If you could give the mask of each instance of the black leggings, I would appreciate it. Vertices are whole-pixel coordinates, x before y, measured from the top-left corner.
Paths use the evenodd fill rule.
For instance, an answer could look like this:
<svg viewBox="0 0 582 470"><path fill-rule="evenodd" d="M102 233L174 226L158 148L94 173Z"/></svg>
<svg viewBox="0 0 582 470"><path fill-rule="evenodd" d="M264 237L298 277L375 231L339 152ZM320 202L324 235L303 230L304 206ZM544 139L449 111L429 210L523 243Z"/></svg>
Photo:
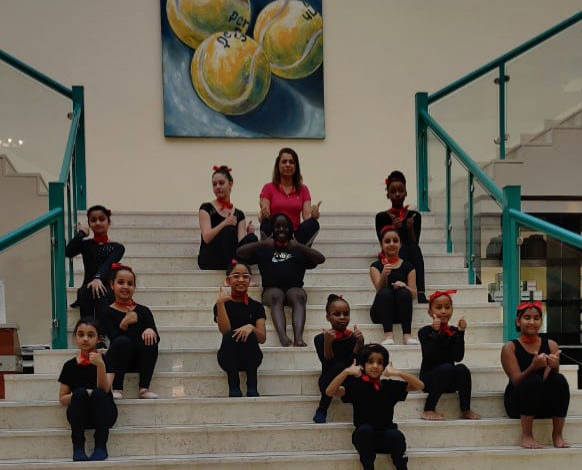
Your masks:
<svg viewBox="0 0 582 470"><path fill-rule="evenodd" d="M374 323L382 323L384 328L384 332L392 332L393 328L393 323L401 322L403 334L411 334L412 312L412 296L409 290L405 288L394 289L390 287L386 287L379 290L376 294L370 313L371 318Z"/></svg>
<svg viewBox="0 0 582 470"><path fill-rule="evenodd" d="M438 401L443 393L451 393L458 392L459 396L461 412L470 410L471 390L472 386L470 370L463 364L455 364L445 363L436 367L421 378L425 385L425 392L429 392L425 404L424 411L434 411Z"/></svg>
<svg viewBox="0 0 582 470"><path fill-rule="evenodd" d="M362 424L356 428L352 435L352 441L360 456L360 460L365 470L373 469L376 453L385 453L391 455L394 466L397 470L406 470L408 459L405 454L406 452L406 442L404 434L396 428L375 429L371 424Z"/></svg>
<svg viewBox="0 0 582 470"><path fill-rule="evenodd" d="M504 396L504 402L507 415L511 418L520 418L520 416L533 416L537 418L566 417L570 399L570 392L567 380L562 374L556 373L551 373L544 382L542 375L537 373L533 373L524 378L519 385L514 386L510 383L506 388Z"/></svg>
<svg viewBox="0 0 582 470"><path fill-rule="evenodd" d="M399 252L399 256L404 260L409 261L413 265L416 272L416 283L418 292L425 292L425 271L423 255L419 245L415 244L409 244L411 245L402 246Z"/></svg>
<svg viewBox="0 0 582 470"><path fill-rule="evenodd" d="M262 299L264 304L271 307L271 312L273 323L278 334L281 342L284 343L287 337L286 330L286 319L284 309L285 304L291 306L292 310L292 323L295 339L300 340L302 339L306 317L306 311L307 295L304 289L299 287L290 288L285 291L277 287L269 287L264 289Z"/></svg>
<svg viewBox="0 0 582 470"><path fill-rule="evenodd" d="M294 231L294 237L298 242L308 246L312 245L320 229L318 219L310 218L305 220L299 225L298 229ZM271 236L273 232L272 224L270 219L264 219L260 225L261 238L263 239Z"/></svg>
<svg viewBox="0 0 582 470"><path fill-rule="evenodd" d="M232 259L235 258L235 254L238 247L242 246L249 243L259 241L255 234L248 234L239 242L237 242L237 226L226 227L217 234L209 244L201 245L197 260L199 268L203 270L212 270L227 269L231 264Z"/></svg>
<svg viewBox="0 0 582 470"><path fill-rule="evenodd" d="M327 411L332 401L332 397L327 396L325 392L327 388L333 379L338 375L346 368L346 364L338 362L328 366L325 372L323 372L319 378L318 383L321 394L319 405L320 410Z"/></svg>
<svg viewBox="0 0 582 470"><path fill-rule="evenodd" d="M96 448L105 448L108 438L109 430L114 424L117 418L118 412L111 393L107 393L101 389L94 389L90 396L86 388L78 388L73 391L70 403L67 408L66 415L71 427L71 436L74 447L84 447L85 441L85 429L95 429L94 439Z"/></svg>
<svg viewBox="0 0 582 470"><path fill-rule="evenodd" d="M125 372L139 372L139 388L144 389L149 388L158 355L158 347L157 343L151 346L147 346L141 338L137 339L133 339L126 336L118 336L112 340L107 355L111 365L111 371L115 373L114 381L111 387L115 390L123 390Z"/></svg>
<svg viewBox="0 0 582 470"><path fill-rule="evenodd" d="M247 388L257 388L257 370L262 361L263 355L256 336L253 332L248 336L246 341L234 341L232 330L223 335L221 346L217 354L218 363L223 370L227 373L229 388L236 388L240 387L239 371L245 371L247 375Z"/></svg>
<svg viewBox="0 0 582 470"><path fill-rule="evenodd" d="M80 313L80 318L90 318L96 320L99 325L103 326L103 312L114 300L114 296L112 290L106 286L107 291L105 295L99 298L94 298L93 295L92 290L85 285L82 285L77 292L77 301L74 305L79 307ZM105 285L108 283L103 280L103 284Z"/></svg>

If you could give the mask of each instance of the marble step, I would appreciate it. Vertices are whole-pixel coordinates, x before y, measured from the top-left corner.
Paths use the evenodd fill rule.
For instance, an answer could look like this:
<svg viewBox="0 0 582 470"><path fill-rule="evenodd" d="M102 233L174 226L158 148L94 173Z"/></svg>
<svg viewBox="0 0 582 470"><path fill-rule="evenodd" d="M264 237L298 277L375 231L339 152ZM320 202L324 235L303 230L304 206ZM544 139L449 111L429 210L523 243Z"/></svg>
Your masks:
<svg viewBox="0 0 582 470"><path fill-rule="evenodd" d="M109 233L111 239L122 242L135 241L157 241L159 242L177 240L189 241L191 242L200 240L201 233L199 227L158 227L150 225L136 226L121 226L115 224L111 226ZM339 224L321 226L317 240L324 241L362 239L377 240L374 224L347 225ZM445 231L443 227L423 227L421 234L421 240L426 241L444 241L445 237ZM257 237L259 232L259 225L256 219L252 221L255 226Z"/></svg>
<svg viewBox="0 0 582 470"><path fill-rule="evenodd" d="M70 458L34 460L0 460L0 470L33 470L37 469L54 470L77 469L81 464L83 469L92 470L107 468L139 470L185 470L196 469L231 470L304 470L309 467L319 470L356 470L361 468L357 453L353 450L337 451L240 453L179 455L111 457L105 462L72 462ZM524 449L517 446L496 446L491 448L469 447L408 449L409 462L407 467L411 470L448 469L463 470L485 470L498 469L529 470L536 468L577 468L582 457L582 446L574 446L568 449L547 448L536 451ZM382 454L377 457L377 467L386 468L389 458Z"/></svg>
<svg viewBox="0 0 582 470"><path fill-rule="evenodd" d="M295 396L264 396L257 398L161 398L157 400L124 399L117 401L119 415L116 425L120 426L230 424L244 424L278 422L310 422L320 400L320 395L299 395ZM58 401L0 401L0 429L32 429L41 427L58 428L68 427L65 411ZM473 392L471 407L485 418L504 418L503 392ZM427 395L423 393L410 393L405 401L395 408L395 420L417 419L422 412ZM335 398L328 412L328 422L349 422L352 417L352 406ZM460 417L459 402L456 394L449 393L443 395L439 401L438 408L448 419L456 419ZM582 415L582 391L572 391L568 415L577 416Z"/></svg>
<svg viewBox="0 0 582 470"><path fill-rule="evenodd" d="M153 252L147 254L131 256L125 256L122 262L133 267L137 273L151 271L169 272L198 269L196 256L197 252L190 255L159 255ZM360 256L356 255L348 256L327 256L324 264L313 271L323 269L368 269L370 265L376 258L377 251L367 256ZM425 266L427 270L438 268L445 269L460 269L465 267L464 255L458 254L444 254L444 249L442 253L430 255L424 254ZM81 271L83 270L82 260L79 256L74 259L74 269Z"/></svg>
<svg viewBox="0 0 582 470"><path fill-rule="evenodd" d="M174 227L191 228L198 227L198 210L189 212L153 211L141 212L143 211L115 211L112 216L112 227L118 226L122 227L143 226ZM376 212L363 211L361 212L327 212L323 210L319 219L320 225L325 228L329 225L340 225L373 227ZM429 212L422 213L422 224L423 228L438 227L443 225L443 220ZM255 221L259 218L257 211L246 211L243 207L246 217ZM79 220L86 221L86 214L80 211L78 215Z"/></svg>
<svg viewBox="0 0 582 470"><path fill-rule="evenodd" d="M149 456L166 455L183 455L201 453L284 452L291 448L296 452L353 450L351 439L353 427L351 422L319 425L312 424L288 424L218 425L148 426L116 426L111 430L108 448L110 456L145 455ZM520 435L520 425L518 420L504 419L483 419L479 421L457 420L438 422L428 422L418 419L399 421L399 427L406 434L407 445L411 448L440 448L450 446L463 446L487 448L494 446L517 445ZM22 458L23 449L27 449L26 458L34 459L67 458L71 453L70 430L65 428L41 428L32 430L0 430L0 454L5 459ZM582 442L582 417L569 417L565 430L565 439L575 443ZM534 433L541 442L551 442L551 420L535 420Z"/></svg>
<svg viewBox="0 0 582 470"><path fill-rule="evenodd" d="M229 394L225 373L219 369L216 362L214 372L155 372L150 388L164 398L205 397L225 397ZM319 393L318 378L321 372L320 368L309 370L259 370L259 392L266 396L305 395L314 395ZM58 374L25 374L5 376L6 398L12 401L53 400L58 396L59 385L57 382ZM500 366L496 367L471 367L473 392L504 391L508 379ZM132 373L127 375L124 386L124 396L128 398L137 398L138 385L137 374ZM577 366L562 366L562 371L574 389L577 383ZM244 374L240 376L242 389L246 390L246 380ZM418 376L419 370L414 367L406 370Z"/></svg>
<svg viewBox="0 0 582 470"><path fill-rule="evenodd" d="M124 243L126 256L145 255L155 253L159 255L174 255L197 256L200 245L199 240L195 241L174 241L163 242L131 241ZM324 256L351 255L357 255L371 257L375 257L379 250L379 246L378 242L371 239L364 239L344 241L321 241L317 240L312 247L320 251ZM423 254L440 254L445 253L445 243L442 241L422 241L422 239L420 244Z"/></svg>
<svg viewBox="0 0 582 470"><path fill-rule="evenodd" d="M159 326L158 330L165 349L178 349L191 347L204 348L216 348L220 346L222 338L216 324L204 326L177 326L165 327ZM492 323L474 322L467 330L465 337L466 344L489 343L497 342L502 340L502 322ZM385 336L381 325L369 323L357 325L364 335L365 342L381 342ZM310 325L305 329L303 338L307 344L313 345L315 336L322 332L322 328L329 328L329 324ZM280 346L279 339L273 326L270 323L267 327L267 337L264 346ZM401 325L397 324L394 329L396 341L400 341L402 334ZM426 325L426 321L413 326L412 335L416 337L419 329ZM68 336L69 347L73 349L76 345L71 329ZM293 338L292 326L287 324L287 333L289 337Z"/></svg>
<svg viewBox="0 0 582 470"><path fill-rule="evenodd" d="M186 306L150 306L158 326L188 326L215 325L213 320L212 307L198 308ZM452 322L455 323L461 316L465 316L470 326L475 322L497 323L502 321L502 310L499 304L493 303L483 303L485 304L463 305L456 306ZM370 305L351 304L350 321L351 326L370 323ZM313 305L309 304L307 308L306 325L312 326L325 324L325 305ZM419 325L428 323L427 305L414 303L413 308L413 323ZM78 309L70 308L67 313L68 323L68 329L72 328L80 316ZM267 317L267 324L271 324L270 308L265 306ZM285 308L287 321L291 321L290 307Z"/></svg>
<svg viewBox="0 0 582 470"><path fill-rule="evenodd" d="M187 270L182 272L164 272L154 271L138 272L139 287L175 287L180 286L213 287L223 285L225 278L224 271ZM372 288L369 269L319 269L306 271L305 284L321 286L355 286ZM460 284L468 282L468 275L466 269L437 268L426 271L426 279L435 284L455 283ZM253 269L252 285L260 286L262 279L257 269ZM83 270L75 272L75 285L80 286L83 281Z"/></svg>
<svg viewBox="0 0 582 470"><path fill-rule="evenodd" d="M216 356L217 348L197 349L192 348L178 349L167 349L162 341L155 371L162 372L193 372L210 373L215 372L218 368ZM297 370L320 370L321 366L314 347L274 347L268 346L262 348L264 356L261 369L265 371L270 370L290 369ZM464 362L470 367L485 367L499 364L500 351L502 347L501 343L483 343L475 345L471 344L466 345ZM66 350L46 350L34 352L34 361L35 373L43 373L58 374L64 362L77 354L76 348ZM395 367L404 368L418 368L421 362L421 356L420 345L397 345L389 346L390 355Z"/></svg>
<svg viewBox="0 0 582 470"><path fill-rule="evenodd" d="M136 302L146 305L190 305L194 307L213 307L218 293L218 287L139 287L139 279L135 297ZM359 304L372 303L376 292L370 287L353 287L343 286L313 287L306 284L305 288L308 298L308 304L325 304L330 293L341 293L350 303ZM487 302L487 287L479 285L465 285L461 284L453 285L427 285L427 292L431 292L437 289L448 288L457 288L458 292L455 296L455 305L459 306L465 304ZM76 299L76 288L67 288L68 304L72 304ZM249 295L257 300L261 298L261 288L255 287L249 289Z"/></svg>

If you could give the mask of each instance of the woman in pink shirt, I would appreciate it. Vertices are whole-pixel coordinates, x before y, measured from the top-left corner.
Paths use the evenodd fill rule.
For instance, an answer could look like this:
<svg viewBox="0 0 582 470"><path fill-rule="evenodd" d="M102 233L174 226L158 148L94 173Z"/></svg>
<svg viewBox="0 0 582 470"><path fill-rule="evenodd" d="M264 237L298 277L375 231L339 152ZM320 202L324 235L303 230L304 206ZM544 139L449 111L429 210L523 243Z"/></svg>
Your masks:
<svg viewBox="0 0 582 470"><path fill-rule="evenodd" d="M311 206L311 196L307 187L302 181L299 160L296 152L290 148L284 148L280 150L274 166L272 182L264 185L260 194L261 223L260 227L262 238L266 238L272 235L273 229L270 218L274 214L282 213L288 216L293 223L294 237L300 243L311 246L320 228L318 220L321 201L316 205Z"/></svg>

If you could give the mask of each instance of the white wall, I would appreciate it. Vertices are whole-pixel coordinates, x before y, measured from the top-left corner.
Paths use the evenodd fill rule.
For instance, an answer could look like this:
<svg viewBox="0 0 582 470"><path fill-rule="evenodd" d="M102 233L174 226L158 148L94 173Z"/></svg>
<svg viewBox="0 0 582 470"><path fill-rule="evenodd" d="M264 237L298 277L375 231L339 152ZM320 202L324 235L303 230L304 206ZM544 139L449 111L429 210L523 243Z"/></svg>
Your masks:
<svg viewBox="0 0 582 470"><path fill-rule="evenodd" d="M417 90L433 91L579 10L580 0L553 2L546 0L324 0L326 137L324 141L169 139L163 137L160 18L159 0L2 0L0 7L0 47L68 85L83 84L86 90L88 177L89 203L102 202L117 210L191 210L210 197L209 175L212 164L226 162L233 167L237 186L233 199L244 210L255 210L260 186L270 178L274 156L280 147L290 145L300 153L305 179L315 200L323 199L322 210L373 210L384 205L383 180L389 169L400 168L408 175L411 200L415 200L415 171L413 97Z"/></svg>

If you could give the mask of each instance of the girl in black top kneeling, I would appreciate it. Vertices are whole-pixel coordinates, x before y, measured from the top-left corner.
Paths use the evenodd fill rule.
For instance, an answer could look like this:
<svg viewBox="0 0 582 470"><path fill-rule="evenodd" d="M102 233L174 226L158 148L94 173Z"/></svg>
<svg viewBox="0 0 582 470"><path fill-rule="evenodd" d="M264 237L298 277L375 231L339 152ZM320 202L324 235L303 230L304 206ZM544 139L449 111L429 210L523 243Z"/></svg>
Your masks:
<svg viewBox="0 0 582 470"><path fill-rule="evenodd" d="M231 267L227 271L226 284L230 289L221 287L214 309L214 319L217 323L220 332L223 336L221 345L217 355L219 365L228 375L229 397L242 397L240 386L239 370L245 371L247 376L247 397L259 397L258 389L257 370L262 361L263 355L259 346L266 341L265 314L263 305L248 296L248 289L251 279L251 271L249 266L233 259Z"/></svg>
<svg viewBox="0 0 582 470"><path fill-rule="evenodd" d="M352 441L359 454L364 470L373 470L376 453L390 453L396 470L407 470L406 442L404 435L393 421L394 407L398 402L406 399L408 391L422 390L425 384L411 374L394 369L389 361L389 352L380 344L368 344L362 348L357 363L353 360L353 365L347 368L334 378L325 391L329 397L337 396L353 405L353 420L356 428L352 436ZM384 377L397 377L402 380L380 380Z"/></svg>
<svg viewBox="0 0 582 470"><path fill-rule="evenodd" d="M290 305L292 309L292 322L294 334L293 346L306 347L303 336L306 314L307 295L303 287L303 281L306 269L312 269L324 262L325 258L319 251L301 244L293 239L293 226L291 221L285 214L277 214L272 218L273 232L273 237L262 241L245 245L237 250L238 257L249 261L253 264L257 263L261 274L263 290L263 303L271 307L271 315L282 346L290 346L291 342L286 332L286 320L284 310L284 305Z"/></svg>
<svg viewBox="0 0 582 470"><path fill-rule="evenodd" d="M115 264L113 268L111 287L115 296L114 302L106 308L103 314L104 329L111 342L107 355L114 373L113 386L113 395L117 400L122 398L125 373L133 371L139 372L139 398L148 399L159 398L149 388L158 355L159 336L152 313L147 306L136 304L133 300L136 284L136 277L131 267Z"/></svg>
<svg viewBox="0 0 582 470"><path fill-rule="evenodd" d="M96 349L98 337L98 327L94 320L81 318L74 327L73 334L79 350L79 354L65 363L58 379L60 383L59 400L62 405L67 407L67 418L71 426L71 434L73 445L73 461L104 460L108 457L106 445L109 431L117 419L117 409L112 397L110 382L108 375L109 369L107 364L102 356ZM86 428L95 429L95 449L89 458L85 452L85 432Z"/></svg>

